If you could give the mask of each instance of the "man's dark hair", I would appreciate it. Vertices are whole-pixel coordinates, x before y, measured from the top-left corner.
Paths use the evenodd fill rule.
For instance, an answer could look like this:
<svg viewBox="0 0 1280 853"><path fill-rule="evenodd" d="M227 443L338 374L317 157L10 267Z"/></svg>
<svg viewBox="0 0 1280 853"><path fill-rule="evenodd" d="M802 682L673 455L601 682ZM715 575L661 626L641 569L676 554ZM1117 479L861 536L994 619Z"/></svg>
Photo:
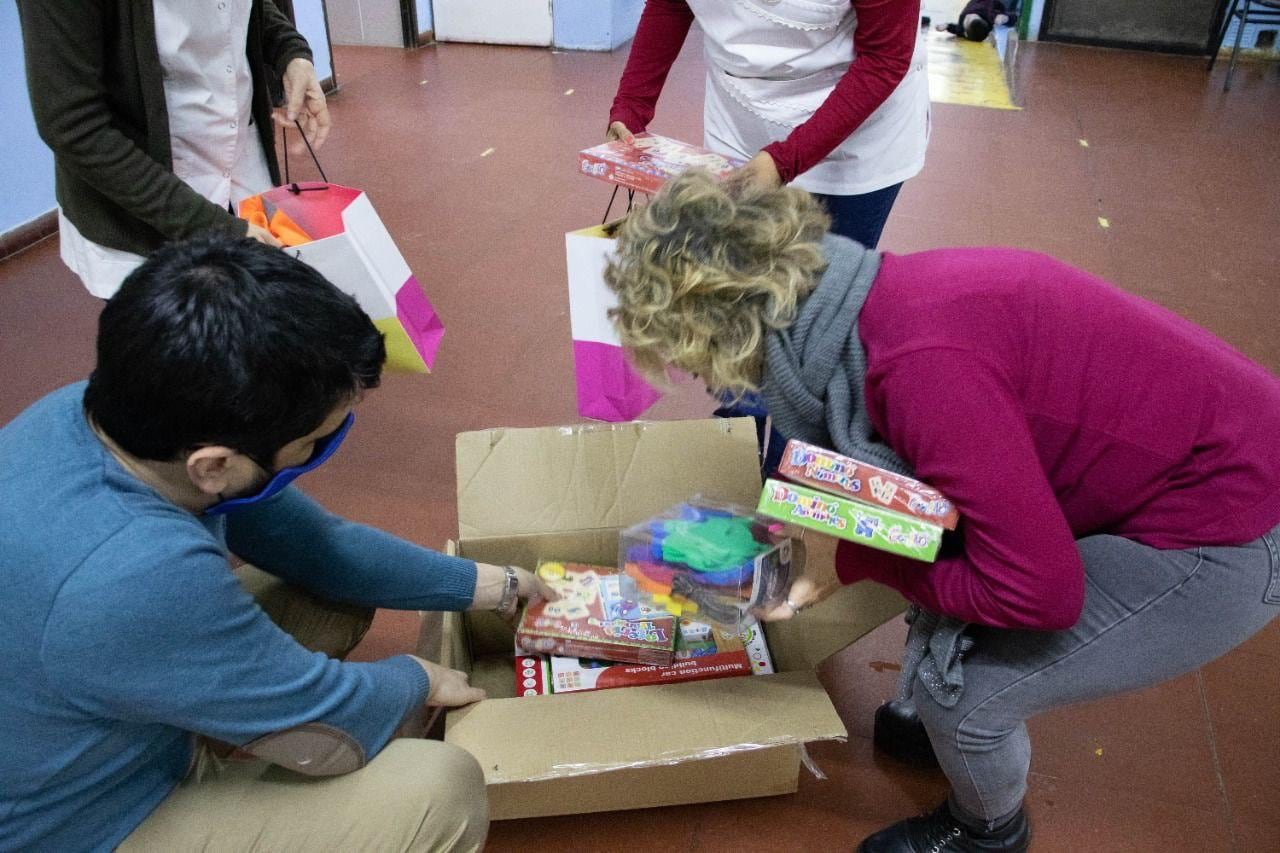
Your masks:
<svg viewBox="0 0 1280 853"><path fill-rule="evenodd" d="M985 40L990 33L992 28L990 22L981 16L973 15L965 24L965 37L969 40L977 42L981 42Z"/></svg>
<svg viewBox="0 0 1280 853"><path fill-rule="evenodd" d="M170 461L201 446L223 445L244 453L269 470L281 447L315 430L341 403L378 384L386 352L382 336L353 298L341 292L314 269L283 251L243 237L205 236L162 247L128 277L100 315L96 364L84 396L85 411L111 439L136 458Z"/></svg>

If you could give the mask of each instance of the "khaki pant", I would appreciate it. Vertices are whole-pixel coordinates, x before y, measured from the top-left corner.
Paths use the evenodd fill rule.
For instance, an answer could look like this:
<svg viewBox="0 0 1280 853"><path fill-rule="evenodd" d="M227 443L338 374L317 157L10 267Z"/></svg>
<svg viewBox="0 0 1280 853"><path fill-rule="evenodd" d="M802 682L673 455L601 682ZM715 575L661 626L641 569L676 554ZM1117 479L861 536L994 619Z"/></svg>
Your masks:
<svg viewBox="0 0 1280 853"><path fill-rule="evenodd" d="M260 760L215 760L202 751L199 770L174 791L120 846L120 851L271 851L474 851L482 849L488 826L488 807L482 772L472 755L451 745L431 740L401 738L392 742L365 767L347 775L320 778L306 777ZM250 566L236 572L270 617L307 647L337 657L345 656L359 641L372 622L372 610L322 601Z"/></svg>

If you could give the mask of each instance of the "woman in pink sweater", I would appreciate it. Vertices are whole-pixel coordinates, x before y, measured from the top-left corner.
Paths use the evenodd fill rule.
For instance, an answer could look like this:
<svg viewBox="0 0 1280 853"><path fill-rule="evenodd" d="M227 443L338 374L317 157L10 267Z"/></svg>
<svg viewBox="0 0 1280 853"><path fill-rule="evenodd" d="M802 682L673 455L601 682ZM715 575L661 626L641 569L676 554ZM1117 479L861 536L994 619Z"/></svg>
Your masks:
<svg viewBox="0 0 1280 853"><path fill-rule="evenodd" d="M1030 756L1026 719L1056 706L1146 686L1197 668L1233 648L1280 614L1280 381L1207 331L1095 277L1042 255L1006 249L947 249L902 256L881 255L827 232L828 218L805 192L716 183L703 174L682 176L627 220L607 279L619 298L613 321L638 366L657 376L672 368L698 375L716 392L759 392L782 433L917 477L939 489L957 505L963 522L935 564L925 564L841 542L834 569L840 583L869 579L897 588L918 610L909 644L907 696L915 705L953 793L927 817L903 821L863 841L862 851L1025 850L1030 833L1022 807ZM791 617L832 592L836 581L812 576L797 581L775 618Z"/></svg>

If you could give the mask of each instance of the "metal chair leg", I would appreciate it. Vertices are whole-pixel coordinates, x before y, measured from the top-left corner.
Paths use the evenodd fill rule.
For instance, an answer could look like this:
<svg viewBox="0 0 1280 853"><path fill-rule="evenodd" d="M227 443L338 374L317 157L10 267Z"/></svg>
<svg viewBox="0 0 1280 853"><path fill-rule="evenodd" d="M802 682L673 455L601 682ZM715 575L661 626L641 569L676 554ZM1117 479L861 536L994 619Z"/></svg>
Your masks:
<svg viewBox="0 0 1280 853"><path fill-rule="evenodd" d="M1250 8L1252 0L1244 0L1244 7L1242 12L1239 17L1239 23L1226 77L1224 84L1224 91L1229 91L1232 78L1237 59L1238 52L1242 41L1243 32L1249 19Z"/></svg>
<svg viewBox="0 0 1280 853"><path fill-rule="evenodd" d="M1219 52L1240 0L1232 0L1225 13L1221 26L1217 30L1210 50L1207 71L1212 72Z"/></svg>

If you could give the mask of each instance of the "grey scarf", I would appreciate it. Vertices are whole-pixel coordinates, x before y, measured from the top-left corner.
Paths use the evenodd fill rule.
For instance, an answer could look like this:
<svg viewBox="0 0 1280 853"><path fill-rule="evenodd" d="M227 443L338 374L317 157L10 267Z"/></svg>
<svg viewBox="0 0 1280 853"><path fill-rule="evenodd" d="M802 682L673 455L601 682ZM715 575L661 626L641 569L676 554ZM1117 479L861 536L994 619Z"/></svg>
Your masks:
<svg viewBox="0 0 1280 853"><path fill-rule="evenodd" d="M828 265L817 286L800 307L792 326L769 334L765 343L765 374L761 392L775 431L779 434L837 450L843 454L910 477L911 469L887 444L877 441L865 405L866 356L856 329L860 312L880 267L880 255L844 237L828 234L821 243ZM917 672L935 700L946 707L954 707L963 688L961 658L972 643L962 635L966 625L959 620L924 612L913 606L907 617L911 624L899 688L902 698L909 699Z"/></svg>

